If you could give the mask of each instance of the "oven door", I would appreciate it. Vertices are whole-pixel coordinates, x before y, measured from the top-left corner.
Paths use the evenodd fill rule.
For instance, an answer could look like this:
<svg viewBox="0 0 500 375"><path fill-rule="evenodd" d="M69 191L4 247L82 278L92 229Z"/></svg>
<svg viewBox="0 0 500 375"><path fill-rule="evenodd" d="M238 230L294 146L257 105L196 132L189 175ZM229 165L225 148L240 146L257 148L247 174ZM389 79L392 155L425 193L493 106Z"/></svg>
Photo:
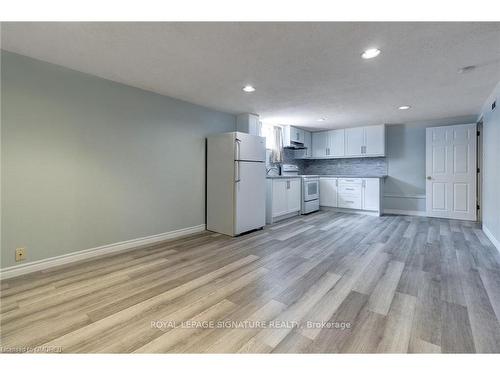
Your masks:
<svg viewBox="0 0 500 375"><path fill-rule="evenodd" d="M305 178L303 182L303 198L305 202L314 200L319 199L319 179L309 179Z"/></svg>

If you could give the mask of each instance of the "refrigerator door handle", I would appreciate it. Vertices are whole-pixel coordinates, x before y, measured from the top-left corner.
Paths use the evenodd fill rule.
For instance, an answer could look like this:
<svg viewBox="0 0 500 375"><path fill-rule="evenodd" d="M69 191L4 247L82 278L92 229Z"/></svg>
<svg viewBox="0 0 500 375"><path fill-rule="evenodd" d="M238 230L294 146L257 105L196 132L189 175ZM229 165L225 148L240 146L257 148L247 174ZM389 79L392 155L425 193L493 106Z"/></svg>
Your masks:
<svg viewBox="0 0 500 375"><path fill-rule="evenodd" d="M241 156L241 140L237 138L235 138L235 158L236 160L240 160Z"/></svg>
<svg viewBox="0 0 500 375"><path fill-rule="evenodd" d="M235 161L235 183L237 183L241 181L240 176L240 172L239 161Z"/></svg>

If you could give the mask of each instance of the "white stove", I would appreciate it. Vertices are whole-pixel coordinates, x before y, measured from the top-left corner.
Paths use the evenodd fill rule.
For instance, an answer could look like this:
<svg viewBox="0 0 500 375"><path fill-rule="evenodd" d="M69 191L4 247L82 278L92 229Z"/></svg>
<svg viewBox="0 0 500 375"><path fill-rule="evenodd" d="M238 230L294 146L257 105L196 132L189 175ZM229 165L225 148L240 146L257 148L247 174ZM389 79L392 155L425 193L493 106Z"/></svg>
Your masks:
<svg viewBox="0 0 500 375"><path fill-rule="evenodd" d="M301 195L302 199L301 204L301 213L306 214L320 210L319 209L319 176L315 175L299 175L299 169L297 165L287 164L283 164L281 167L281 175L286 176L300 176L302 181Z"/></svg>

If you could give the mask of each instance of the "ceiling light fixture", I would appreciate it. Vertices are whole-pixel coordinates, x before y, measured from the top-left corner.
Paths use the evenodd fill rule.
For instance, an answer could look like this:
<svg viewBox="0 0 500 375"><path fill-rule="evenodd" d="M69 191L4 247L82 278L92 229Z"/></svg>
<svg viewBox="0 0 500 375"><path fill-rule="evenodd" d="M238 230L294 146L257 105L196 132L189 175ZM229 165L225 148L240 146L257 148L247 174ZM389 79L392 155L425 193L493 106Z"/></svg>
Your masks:
<svg viewBox="0 0 500 375"><path fill-rule="evenodd" d="M411 108L411 106L409 105L404 105L397 108L400 110L407 110Z"/></svg>
<svg viewBox="0 0 500 375"><path fill-rule="evenodd" d="M370 59L375 57L379 55L382 52L378 49L376 48L372 48L364 51L361 56L364 59Z"/></svg>
<svg viewBox="0 0 500 375"><path fill-rule="evenodd" d="M256 90L253 86L249 85L247 85L242 88L242 90L245 92L250 93L255 91Z"/></svg>
<svg viewBox="0 0 500 375"><path fill-rule="evenodd" d="M317 121L322 122L323 122L327 119L323 118L318 118Z"/></svg>

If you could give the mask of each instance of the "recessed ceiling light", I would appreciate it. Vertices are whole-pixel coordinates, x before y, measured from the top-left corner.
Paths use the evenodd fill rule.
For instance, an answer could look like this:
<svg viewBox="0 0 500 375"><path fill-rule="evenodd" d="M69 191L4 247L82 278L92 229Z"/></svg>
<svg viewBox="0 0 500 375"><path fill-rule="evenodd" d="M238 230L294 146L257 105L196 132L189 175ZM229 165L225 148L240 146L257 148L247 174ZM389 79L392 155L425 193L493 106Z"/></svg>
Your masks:
<svg viewBox="0 0 500 375"><path fill-rule="evenodd" d="M376 48L372 48L364 51L361 56L362 56L363 59L370 59L375 57L379 55L382 52L378 49Z"/></svg>
<svg viewBox="0 0 500 375"><path fill-rule="evenodd" d="M326 120L325 118L318 118L317 121L322 122Z"/></svg>
<svg viewBox="0 0 500 375"><path fill-rule="evenodd" d="M404 105L397 108L400 110L407 110L411 108L411 106L409 105Z"/></svg>
<svg viewBox="0 0 500 375"><path fill-rule="evenodd" d="M243 91L248 93L253 92L256 90L253 86L249 85L247 85L242 88Z"/></svg>

